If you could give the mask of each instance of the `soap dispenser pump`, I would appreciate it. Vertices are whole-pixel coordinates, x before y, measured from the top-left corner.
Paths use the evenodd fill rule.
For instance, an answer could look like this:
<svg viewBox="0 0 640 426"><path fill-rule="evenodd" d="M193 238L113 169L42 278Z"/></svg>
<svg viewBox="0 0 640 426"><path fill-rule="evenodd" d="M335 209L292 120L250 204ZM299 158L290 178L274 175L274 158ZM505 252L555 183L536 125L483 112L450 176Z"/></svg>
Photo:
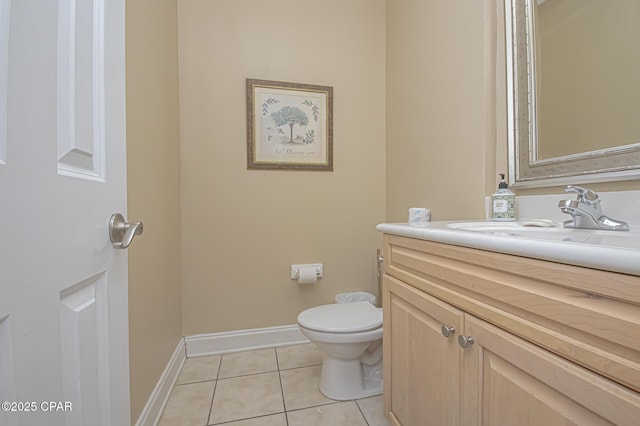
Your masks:
<svg viewBox="0 0 640 426"><path fill-rule="evenodd" d="M505 180L505 174L501 173L501 180L499 184L498 189L491 197L491 221L515 221L515 194L507 188L508 186Z"/></svg>

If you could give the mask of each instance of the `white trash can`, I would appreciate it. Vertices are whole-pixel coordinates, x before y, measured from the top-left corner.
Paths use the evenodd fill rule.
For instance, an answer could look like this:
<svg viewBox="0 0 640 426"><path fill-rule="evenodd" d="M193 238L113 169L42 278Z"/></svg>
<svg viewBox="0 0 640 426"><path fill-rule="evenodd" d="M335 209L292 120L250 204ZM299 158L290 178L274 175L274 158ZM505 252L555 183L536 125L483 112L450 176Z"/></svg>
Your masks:
<svg viewBox="0 0 640 426"><path fill-rule="evenodd" d="M335 303L348 303L364 301L368 301L375 306L376 304L376 297L372 294L365 292L351 292L347 293L340 293L335 296Z"/></svg>

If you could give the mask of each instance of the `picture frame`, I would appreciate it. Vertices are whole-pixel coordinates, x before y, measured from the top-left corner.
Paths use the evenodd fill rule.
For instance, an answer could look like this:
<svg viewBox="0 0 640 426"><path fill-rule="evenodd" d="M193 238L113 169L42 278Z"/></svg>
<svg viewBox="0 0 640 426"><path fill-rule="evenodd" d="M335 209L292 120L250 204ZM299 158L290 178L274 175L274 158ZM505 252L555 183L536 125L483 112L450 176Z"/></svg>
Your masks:
<svg viewBox="0 0 640 426"><path fill-rule="evenodd" d="M247 107L247 169L333 171L333 87L327 86L253 79L246 78Z"/></svg>

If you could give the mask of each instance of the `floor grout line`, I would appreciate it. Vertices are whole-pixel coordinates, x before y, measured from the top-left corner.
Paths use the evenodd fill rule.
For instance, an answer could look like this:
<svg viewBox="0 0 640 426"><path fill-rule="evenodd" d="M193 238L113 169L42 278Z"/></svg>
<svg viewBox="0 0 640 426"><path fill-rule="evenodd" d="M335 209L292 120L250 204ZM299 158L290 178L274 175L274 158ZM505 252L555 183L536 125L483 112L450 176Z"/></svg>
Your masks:
<svg viewBox="0 0 640 426"><path fill-rule="evenodd" d="M218 368L216 374L215 384L214 387L214 391L212 395L211 400L209 411L209 414L207 418L207 425L211 425L211 419L213 408L213 403L215 396L216 391L218 387L218 383L222 362L222 354L220 357L220 361L218 364Z"/></svg>
<svg viewBox="0 0 640 426"><path fill-rule="evenodd" d="M369 422L366 417L366 416L363 411L360 405L361 404L358 404L357 400L354 400L355 403L357 408L362 416L367 426L369 426Z"/></svg>
<svg viewBox="0 0 640 426"><path fill-rule="evenodd" d="M286 412L282 411L284 412L280 412L268 414L249 417L236 420L231 420L218 423L211 425L206 425L209 426L216 426L228 424L236 422L255 419L268 417L273 416L280 414L285 414L285 419L286 417Z"/></svg>
<svg viewBox="0 0 640 426"><path fill-rule="evenodd" d="M280 366L277 349L275 348L274 348L276 360L276 365L278 369L278 374L280 386L282 402L283 404L284 413L286 426L289 426L289 421L288 421L286 401L284 394L284 390L282 382L281 371Z"/></svg>

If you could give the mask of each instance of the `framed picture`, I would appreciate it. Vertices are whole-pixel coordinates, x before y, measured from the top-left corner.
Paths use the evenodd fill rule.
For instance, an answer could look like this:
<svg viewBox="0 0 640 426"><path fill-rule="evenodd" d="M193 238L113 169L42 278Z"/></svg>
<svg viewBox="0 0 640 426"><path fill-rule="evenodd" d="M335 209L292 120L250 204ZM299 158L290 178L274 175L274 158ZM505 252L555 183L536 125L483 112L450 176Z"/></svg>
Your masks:
<svg viewBox="0 0 640 426"><path fill-rule="evenodd" d="M333 171L333 124L332 117L333 87L262 80L246 79L247 99L247 169L306 170Z"/></svg>

